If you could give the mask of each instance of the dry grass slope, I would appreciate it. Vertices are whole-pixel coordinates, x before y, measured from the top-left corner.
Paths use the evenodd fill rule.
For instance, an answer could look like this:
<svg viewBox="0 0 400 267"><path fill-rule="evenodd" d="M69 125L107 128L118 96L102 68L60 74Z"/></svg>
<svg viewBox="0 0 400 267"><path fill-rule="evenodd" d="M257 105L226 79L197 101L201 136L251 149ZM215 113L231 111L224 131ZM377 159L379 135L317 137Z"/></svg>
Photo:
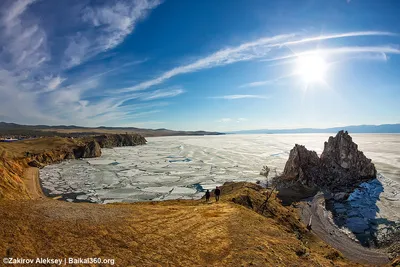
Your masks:
<svg viewBox="0 0 400 267"><path fill-rule="evenodd" d="M8 256L17 257L98 257L115 259L117 266L295 266L352 266L349 262L343 259L340 254L306 231L299 222L295 211L281 206L275 198L271 200L270 209L275 215L270 214L265 217L243 205L237 200L250 198L255 207L264 198L263 191L251 184L239 183L223 188L224 195L219 203L206 203L202 200L198 201L175 201L104 205L68 203L54 200L4 201L0 202L0 257ZM234 198L237 203L232 202Z"/></svg>

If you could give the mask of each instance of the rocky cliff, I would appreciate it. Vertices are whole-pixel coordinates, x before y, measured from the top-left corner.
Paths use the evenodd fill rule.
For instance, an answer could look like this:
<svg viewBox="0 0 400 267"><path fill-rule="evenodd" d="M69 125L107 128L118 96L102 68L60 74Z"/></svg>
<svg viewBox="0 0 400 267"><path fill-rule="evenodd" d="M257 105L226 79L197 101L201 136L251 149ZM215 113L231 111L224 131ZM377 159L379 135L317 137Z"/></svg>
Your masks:
<svg viewBox="0 0 400 267"><path fill-rule="evenodd" d="M290 151L289 159L286 163L283 174L275 180L286 186L291 186L300 184L306 187L323 189L332 192L352 192L357 186L363 182L376 178L376 170L374 164L362 152L358 150L358 146L352 140L351 136L347 132L341 131L334 137L330 137L327 143L325 142L324 150L320 157L313 151L309 151L303 146L296 144L294 148Z"/></svg>
<svg viewBox="0 0 400 267"><path fill-rule="evenodd" d="M102 135L94 137L94 140L98 142L101 148L110 148L115 147L130 146L143 145L147 143L146 139L142 136L138 134L114 134L110 135Z"/></svg>
<svg viewBox="0 0 400 267"><path fill-rule="evenodd" d="M101 156L101 147L105 147L109 148L123 146L133 146L146 144L146 139L138 134L126 134L122 135L105 135L73 139L69 138L42 138L12 143L0 143L0 199L25 199L29 198L23 181L24 171L28 166L41 168L49 164L57 163L67 159L89 158Z"/></svg>

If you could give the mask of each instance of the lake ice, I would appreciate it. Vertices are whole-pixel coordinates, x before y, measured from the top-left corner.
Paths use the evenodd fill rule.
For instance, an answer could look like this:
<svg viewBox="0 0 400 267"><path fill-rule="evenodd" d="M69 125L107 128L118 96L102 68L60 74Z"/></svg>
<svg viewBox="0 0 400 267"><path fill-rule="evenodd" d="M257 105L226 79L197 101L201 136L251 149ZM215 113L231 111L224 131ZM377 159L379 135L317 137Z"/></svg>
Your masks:
<svg viewBox="0 0 400 267"><path fill-rule="evenodd" d="M304 145L320 154L330 134L303 134L281 135L235 135L213 136L158 137L147 138L148 144L143 146L103 149L101 158L74 160L69 160L58 164L47 166L40 171L41 184L47 194L51 196L62 195L65 200L72 201L88 201L100 203L177 199L197 199L204 195L204 189L212 189L228 181L246 181L253 182L266 179L258 174L265 164L272 169L270 175L274 175L274 168L278 173L282 172L290 150L295 143ZM380 175L379 180L383 185L384 189L377 204L380 210L398 222L400 214L400 143L400 135L354 134L353 139L367 156L372 159Z"/></svg>

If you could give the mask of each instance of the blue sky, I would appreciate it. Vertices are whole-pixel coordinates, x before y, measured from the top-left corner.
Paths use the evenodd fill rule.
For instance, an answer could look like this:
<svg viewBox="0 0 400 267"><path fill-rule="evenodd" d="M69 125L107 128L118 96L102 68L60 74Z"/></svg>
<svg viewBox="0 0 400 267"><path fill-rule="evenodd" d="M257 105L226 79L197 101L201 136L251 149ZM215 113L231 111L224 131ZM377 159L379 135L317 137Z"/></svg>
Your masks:
<svg viewBox="0 0 400 267"><path fill-rule="evenodd" d="M269 128L331 127L349 125L400 123L400 1L337 0L333 1L305 0L281 1L236 0L202 1L170 0L105 1L73 0L4 0L0 4L0 121L33 124L100 126L126 126L183 130L211 130L222 131Z"/></svg>

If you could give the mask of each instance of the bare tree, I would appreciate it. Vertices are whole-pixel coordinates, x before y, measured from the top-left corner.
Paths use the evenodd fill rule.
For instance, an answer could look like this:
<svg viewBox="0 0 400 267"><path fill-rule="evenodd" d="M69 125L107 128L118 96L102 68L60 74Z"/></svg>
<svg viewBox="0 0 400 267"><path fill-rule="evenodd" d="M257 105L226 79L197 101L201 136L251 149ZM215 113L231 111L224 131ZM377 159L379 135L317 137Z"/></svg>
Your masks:
<svg viewBox="0 0 400 267"><path fill-rule="evenodd" d="M259 212L260 210L262 215L267 207L268 203L268 202L270 198L273 194L276 189L277 185L276 183L270 192L267 191L266 195L266 199L259 208Z"/></svg>
<svg viewBox="0 0 400 267"><path fill-rule="evenodd" d="M260 175L265 176L266 178L266 186L268 189L269 185L269 181L268 177L270 170L270 168L269 167L265 165L262 169L260 173Z"/></svg>

